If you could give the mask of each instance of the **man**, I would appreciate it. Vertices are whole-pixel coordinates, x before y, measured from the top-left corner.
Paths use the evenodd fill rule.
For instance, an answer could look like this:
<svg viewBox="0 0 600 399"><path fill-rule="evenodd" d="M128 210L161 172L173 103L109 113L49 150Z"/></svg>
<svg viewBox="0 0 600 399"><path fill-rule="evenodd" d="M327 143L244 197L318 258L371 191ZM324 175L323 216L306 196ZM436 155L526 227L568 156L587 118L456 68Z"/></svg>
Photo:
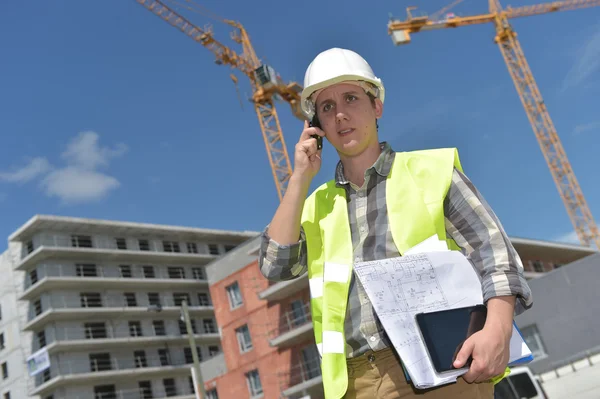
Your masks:
<svg viewBox="0 0 600 399"><path fill-rule="evenodd" d="M306 71L301 107L313 126L306 123L295 148L294 169L285 194L271 222L263 234L259 260L261 271L266 278L276 281L298 278L308 271L311 295L311 310L317 346L322 357L321 364L325 399L352 398L493 398L493 377L502 376L507 365L513 317L532 305L530 290L524 278L521 261L492 210L463 173L455 149L446 149L411 152L394 152L386 142L379 142L377 120L383 115L384 87L362 56L349 50L333 48L318 54ZM427 390L416 390L406 379L400 362L360 282L351 270L353 262L368 261L398 256L433 234L448 242L449 247L463 252L481 276L483 297L489 311L484 328L467 339L457 357L455 367L462 367L472 354L473 360L468 372L455 383ZM319 187L307 198L309 187L321 164L321 150L317 148L316 135L323 137L336 149L340 159L335 171L335 178Z"/></svg>

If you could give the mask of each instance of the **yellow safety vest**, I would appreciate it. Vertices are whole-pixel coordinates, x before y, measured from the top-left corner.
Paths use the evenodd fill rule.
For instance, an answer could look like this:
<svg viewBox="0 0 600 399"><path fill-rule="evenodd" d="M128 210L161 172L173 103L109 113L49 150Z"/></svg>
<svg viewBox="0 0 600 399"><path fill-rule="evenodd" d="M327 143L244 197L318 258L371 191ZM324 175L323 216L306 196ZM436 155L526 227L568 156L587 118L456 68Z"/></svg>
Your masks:
<svg viewBox="0 0 600 399"><path fill-rule="evenodd" d="M344 325L350 281L353 265L353 249L347 209L347 201L344 189L336 186L335 180L331 180L318 187L305 201L302 216L302 225L306 235L308 272L311 299L310 303L315 339L320 354L325 399L338 399L343 397L347 389L348 380L346 360L346 342L344 334ZM436 234L440 240L445 240L450 250L459 250L458 245L450 238L446 237L444 210L444 200L452 180L453 169L462 170L457 150L453 148L396 153L386 187L386 199L389 222L394 243L401 254L422 241Z"/></svg>

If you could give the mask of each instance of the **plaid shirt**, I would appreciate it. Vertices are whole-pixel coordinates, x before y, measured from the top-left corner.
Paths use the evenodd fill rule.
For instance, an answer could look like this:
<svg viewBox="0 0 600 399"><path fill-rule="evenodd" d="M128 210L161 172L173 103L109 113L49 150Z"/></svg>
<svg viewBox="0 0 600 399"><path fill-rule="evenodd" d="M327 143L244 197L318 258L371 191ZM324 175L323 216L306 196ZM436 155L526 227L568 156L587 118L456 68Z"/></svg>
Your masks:
<svg viewBox="0 0 600 399"><path fill-rule="evenodd" d="M517 295L515 311L518 315L533 304L530 289L523 275L523 266L521 260L493 211L466 176L455 169L451 185L447 194L444 206L446 232L458 245L481 276L484 301L496 296ZM396 154L385 141L381 144L382 153L372 167L365 172L365 182L361 188L346 180L341 162L336 167L335 178L337 185L346 189L348 201L348 210L355 261L369 261L400 256L392 238L388 218L385 197L387 178ZM392 345L384 330L360 281L352 273L345 324L345 333L348 357L356 357L370 350L377 351ZM268 279L276 281L288 280L302 276L307 270L305 235L302 229L299 242L283 246L270 239L265 228L262 234L259 263L262 274Z"/></svg>

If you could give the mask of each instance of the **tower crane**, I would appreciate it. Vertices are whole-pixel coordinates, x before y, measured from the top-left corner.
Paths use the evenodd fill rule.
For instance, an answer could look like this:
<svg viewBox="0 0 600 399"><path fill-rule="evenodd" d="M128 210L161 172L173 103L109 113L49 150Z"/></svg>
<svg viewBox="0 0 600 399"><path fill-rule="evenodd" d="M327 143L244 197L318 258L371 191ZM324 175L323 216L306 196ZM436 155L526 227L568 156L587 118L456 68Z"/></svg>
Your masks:
<svg viewBox="0 0 600 399"><path fill-rule="evenodd" d="M418 32L488 23L494 23L496 34L493 42L498 44L541 149L576 232L581 243L587 246L594 244L600 250L600 234L559 138L546 106L535 81L515 32L509 23L509 19L596 6L600 6L600 0L569 0L552 2L514 8L508 7L503 10L498 0L489 0L489 13L462 17L448 14L441 19L424 16L412 16L410 11L416 7L407 7L407 20L391 20L388 24L388 33L396 46L411 43L411 34ZM462 1L457 0L452 5Z"/></svg>
<svg viewBox="0 0 600 399"><path fill-rule="evenodd" d="M236 43L241 44L243 52L239 54L227 46L215 39L211 27L200 28L159 0L135 0L141 5L211 51L216 57L215 62L220 65L226 64L240 71L249 78L253 93L252 100L258 118L280 201L287 187L292 170L277 112L273 100L281 100L289 103L293 114L301 120L305 119L300 108L300 94L302 90L302 86L296 82L285 83L271 66L261 63L251 43L248 33L240 23L232 20L218 19L222 22L232 27L231 37ZM237 86L237 77L231 73L232 79Z"/></svg>

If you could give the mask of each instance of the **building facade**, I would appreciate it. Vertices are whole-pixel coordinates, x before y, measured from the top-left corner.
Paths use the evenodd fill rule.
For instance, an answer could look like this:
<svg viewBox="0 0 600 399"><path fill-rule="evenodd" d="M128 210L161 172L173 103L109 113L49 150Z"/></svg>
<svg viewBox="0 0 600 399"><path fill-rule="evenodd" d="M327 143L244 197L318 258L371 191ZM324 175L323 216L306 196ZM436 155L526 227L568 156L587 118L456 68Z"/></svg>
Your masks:
<svg viewBox="0 0 600 399"><path fill-rule="evenodd" d="M259 239L254 238L207 266L207 271L216 319L221 330L225 364L220 368L227 371L210 382L221 398L234 398L297 399L307 397L314 399L323 398L318 352L314 343L309 304L310 295L307 276L283 282L269 282L261 275L257 262ZM523 262L526 278L533 279L564 265L595 253L594 249L579 246L518 238L510 238ZM545 300L537 296L535 302Z"/></svg>
<svg viewBox="0 0 600 399"><path fill-rule="evenodd" d="M35 216L9 237L9 248L1 257L2 283L0 333L0 366L3 372L0 388L1 399L20 398L63 399L126 399L174 397L180 399L194 399L191 374L192 354L185 324L181 317L182 300L187 302L196 346L204 378L209 380L225 372L220 365L224 364L220 334L214 315L205 266L257 234L253 232L241 232L49 216ZM35 372L27 368L27 360L34 353L39 360L47 356L49 367Z"/></svg>
<svg viewBox="0 0 600 399"><path fill-rule="evenodd" d="M12 269L11 254L15 246L11 245L7 251L0 255L0 298L0 367L2 371L2 378L0 382L0 398L5 399L27 398L29 379L25 365L25 360L29 352L26 353L24 343L30 341L31 333L22 331L21 327L25 321L24 316L27 310L26 304L18 300L19 292L19 284L18 273Z"/></svg>
<svg viewBox="0 0 600 399"><path fill-rule="evenodd" d="M540 374L557 369L586 357L600 353L600 306L598 290L598 282L600 282L600 254L595 254L576 261L533 280L530 285L537 304L530 311L516 317L515 321L524 335L535 357L534 361L528 365L534 373Z"/></svg>

